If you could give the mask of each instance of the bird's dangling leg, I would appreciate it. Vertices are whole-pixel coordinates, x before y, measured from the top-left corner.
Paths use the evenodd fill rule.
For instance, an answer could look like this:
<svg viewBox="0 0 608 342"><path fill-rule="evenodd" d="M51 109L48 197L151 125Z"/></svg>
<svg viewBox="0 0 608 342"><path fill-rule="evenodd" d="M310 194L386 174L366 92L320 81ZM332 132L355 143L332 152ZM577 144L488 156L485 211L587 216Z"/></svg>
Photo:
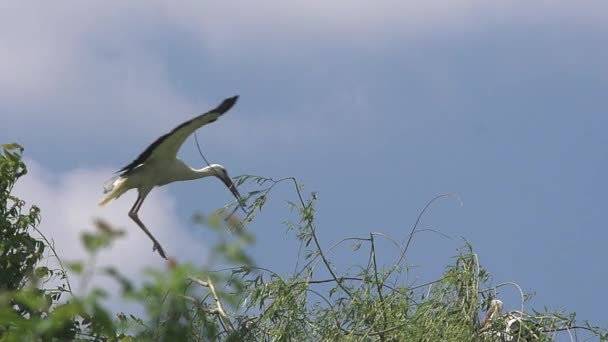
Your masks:
<svg viewBox="0 0 608 342"><path fill-rule="evenodd" d="M137 215L145 197L144 195L139 194L137 199L134 205L130 211L129 216L146 234L154 243L153 251L158 251L159 255L165 259L167 259L166 255L161 245L149 231L141 221Z"/></svg>

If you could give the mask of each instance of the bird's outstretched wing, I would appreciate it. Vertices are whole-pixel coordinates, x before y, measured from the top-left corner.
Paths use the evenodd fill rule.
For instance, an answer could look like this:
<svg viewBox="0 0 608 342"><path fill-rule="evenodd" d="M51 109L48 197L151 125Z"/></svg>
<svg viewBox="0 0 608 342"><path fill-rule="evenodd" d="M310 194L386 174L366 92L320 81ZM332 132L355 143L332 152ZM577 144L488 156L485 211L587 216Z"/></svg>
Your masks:
<svg viewBox="0 0 608 342"><path fill-rule="evenodd" d="M192 119L181 124L168 133L160 137L150 145L133 161L118 171L122 175L127 174L147 160L152 159L172 159L176 157L178 151L188 136L192 134L195 130L207 124L215 121L223 114L233 107L238 98L238 95L226 99L217 107Z"/></svg>

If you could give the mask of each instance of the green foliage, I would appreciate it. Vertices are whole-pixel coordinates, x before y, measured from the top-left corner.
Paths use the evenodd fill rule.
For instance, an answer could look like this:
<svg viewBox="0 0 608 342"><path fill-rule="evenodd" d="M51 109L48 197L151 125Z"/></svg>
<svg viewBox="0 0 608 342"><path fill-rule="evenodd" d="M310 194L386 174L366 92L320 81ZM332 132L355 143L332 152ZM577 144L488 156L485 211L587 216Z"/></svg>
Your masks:
<svg viewBox="0 0 608 342"><path fill-rule="evenodd" d="M12 190L17 180L27 173L27 168L21 159L22 147L16 144L2 145L3 152L0 156L0 289L7 290L16 290L21 288L32 274L37 263L43 255L45 244L29 236L28 229L37 225L40 219L38 207L24 208L25 202L11 195Z"/></svg>
<svg viewBox="0 0 608 342"><path fill-rule="evenodd" d="M236 181L237 186L249 185L257 187L247 195L248 213L241 221L234 214L234 203L209 216L197 215L194 220L215 235L212 258L205 267L182 264L170 259L165 269L147 270L140 285L134 283L117 267L101 268L95 265L98 253L124 234L109 223L99 220L95 221L95 230L83 234L82 242L89 254L88 259L64 264L73 276L79 277L83 295L72 294L61 260L55 253L61 269L54 270L44 266L36 267L46 247L54 252L53 246L42 235L42 242L30 236L40 221L39 210L33 208L23 215L25 203L10 194L14 184L26 172L19 145L5 145L4 155L0 161L2 192L2 253L0 260L3 274L0 295L0 341L340 341L552 341L561 330L577 329L598 340L608 341L607 331L588 325L576 326L575 317L558 312L529 312L523 309L527 297L522 291L521 310L502 312L499 290L505 286L520 288L511 282L492 286L490 276L482 267L471 246L466 243L440 279L419 286L407 281L416 277L405 263L407 250L416 226L402 244L381 233L371 233L367 236L346 238L327 248L322 247L315 224L316 192L305 196L303 187L293 178L275 179L242 175ZM273 189L280 185L289 185L295 191L295 200L287 203L297 217L284 223L302 246L292 274L280 274L257 265L246 251L255 238L244 228L265 206ZM129 313L114 314L102 305L107 294L105 289L92 286L92 274L104 274L119 283L121 299L145 306L145 317L138 317ZM353 263L345 272L333 265L332 259L342 245L351 246L345 249L348 256L368 260L362 264ZM383 262L379 239L394 245L400 256L396 262ZM41 280L57 277L63 283L54 289L45 289Z"/></svg>
<svg viewBox="0 0 608 342"><path fill-rule="evenodd" d="M41 259L48 244L31 236L31 231L35 230L40 221L40 210L34 206L26 208L24 201L11 194L17 180L28 172L21 158L24 149L17 144L5 144L0 155L0 336L2 340L34 340L36 336L46 339L50 337L66 340L72 339L75 335L75 322L71 320L72 316L65 315L65 306L51 307L59 299L64 288L60 287L55 291L48 291L38 286L41 280L56 276L65 277L64 272L50 269L44 266L35 267Z"/></svg>

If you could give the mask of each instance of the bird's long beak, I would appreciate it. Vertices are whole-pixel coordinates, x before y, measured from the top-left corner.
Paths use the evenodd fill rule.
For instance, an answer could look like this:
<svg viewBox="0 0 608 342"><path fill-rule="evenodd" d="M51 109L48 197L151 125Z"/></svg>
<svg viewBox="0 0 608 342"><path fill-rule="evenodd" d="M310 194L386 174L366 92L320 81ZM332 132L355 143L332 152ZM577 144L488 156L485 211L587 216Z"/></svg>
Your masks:
<svg viewBox="0 0 608 342"><path fill-rule="evenodd" d="M245 205L243 200L235 185L228 175L225 177L221 177L222 182L226 185L233 195L237 200L241 209L242 209L245 214L247 214L247 212L244 206Z"/></svg>

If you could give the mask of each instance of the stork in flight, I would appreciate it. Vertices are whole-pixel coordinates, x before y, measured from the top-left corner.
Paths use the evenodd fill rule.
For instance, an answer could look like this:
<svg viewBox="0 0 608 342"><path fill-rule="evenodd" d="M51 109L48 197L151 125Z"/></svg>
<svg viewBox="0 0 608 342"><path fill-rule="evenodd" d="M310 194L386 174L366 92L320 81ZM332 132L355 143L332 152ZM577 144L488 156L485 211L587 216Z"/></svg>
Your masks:
<svg viewBox="0 0 608 342"><path fill-rule="evenodd" d="M178 151L187 138L197 129L216 120L223 114L233 107L239 96L235 96L226 99L216 108L209 111L181 124L168 133L160 137L150 145L133 161L118 171L119 175L109 181L104 190L105 196L98 204L102 206L119 197L130 189L138 189L138 198L129 212L129 216L146 234L154 242L153 251L157 250L160 255L166 259L165 252L159 243L140 220L138 214L144 200L151 190L157 186L162 186L173 182L191 180L211 176L219 178L229 189L242 207L242 201L239 193L224 167L218 164L213 164L200 169L195 169L189 166L177 157Z"/></svg>

